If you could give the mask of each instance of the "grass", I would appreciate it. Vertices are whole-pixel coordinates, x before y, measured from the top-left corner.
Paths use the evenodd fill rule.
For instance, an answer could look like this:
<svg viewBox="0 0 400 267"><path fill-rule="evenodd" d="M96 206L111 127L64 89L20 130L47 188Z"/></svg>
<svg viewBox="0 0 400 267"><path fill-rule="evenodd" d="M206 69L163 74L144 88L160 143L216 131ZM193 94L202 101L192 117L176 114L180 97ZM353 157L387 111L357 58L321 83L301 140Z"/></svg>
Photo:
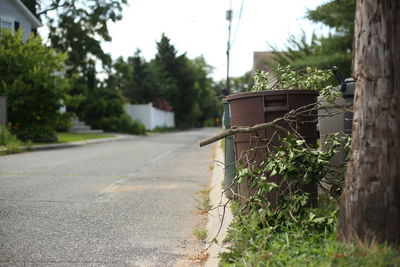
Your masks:
<svg viewBox="0 0 400 267"><path fill-rule="evenodd" d="M193 230L193 234L195 235L197 239L201 241L205 241L206 240L208 235L207 230L202 228L198 228L198 229Z"/></svg>
<svg viewBox="0 0 400 267"><path fill-rule="evenodd" d="M52 143L43 143L21 142L5 128L0 126L0 156L8 154L17 153L22 151L21 147L25 147L28 151L31 146L37 146L47 144L54 144ZM58 143L65 143L79 141L89 140L94 139L107 138L114 137L114 135L106 134L88 134L66 133L58 133L57 135L58 139Z"/></svg>
<svg viewBox="0 0 400 267"><path fill-rule="evenodd" d="M199 192L198 193L199 197L195 199L197 203L196 207L199 211L201 213L206 213L212 208L210 196L209 195L210 189L205 189Z"/></svg>
<svg viewBox="0 0 400 267"><path fill-rule="evenodd" d="M60 133L56 136L58 136L58 143L64 143L77 141L81 141L93 139L107 138L114 137L114 135L106 134L88 134L68 133Z"/></svg>
<svg viewBox="0 0 400 267"><path fill-rule="evenodd" d="M346 244L338 240L336 231L338 222L336 217L333 227L322 229L315 228L310 224L294 224L283 231L275 231L270 227L276 227L272 224L267 227L260 218L258 213L240 216L236 213L235 219L229 230L228 240L230 245L229 252L222 254L221 266L318 266L341 266L345 267L368 266L378 266L382 267L391 266L400 266L400 251L383 244L372 244L368 245L358 242ZM319 207L324 208L328 211L338 206L328 202L329 207Z"/></svg>
<svg viewBox="0 0 400 267"><path fill-rule="evenodd" d="M18 140L16 136L11 133L6 127L2 126L0 126L0 155L3 155L13 153L17 153L21 151L20 147L22 143Z"/></svg>
<svg viewBox="0 0 400 267"><path fill-rule="evenodd" d="M155 128L149 132L153 133L163 133L174 132L178 130L174 127L157 127Z"/></svg>
<svg viewBox="0 0 400 267"><path fill-rule="evenodd" d="M313 234L304 234L299 228L298 230L279 234L269 237L268 246L260 246L258 250L252 250L244 249L241 256L233 262L225 261L222 266L316 266L341 266L345 267L358 266L384 267L395 266L400 266L399 252L389 246L373 244L368 246L364 244L346 244L337 240L336 232Z"/></svg>
<svg viewBox="0 0 400 267"><path fill-rule="evenodd" d="M222 150L225 151L225 138L221 140L220 145Z"/></svg>

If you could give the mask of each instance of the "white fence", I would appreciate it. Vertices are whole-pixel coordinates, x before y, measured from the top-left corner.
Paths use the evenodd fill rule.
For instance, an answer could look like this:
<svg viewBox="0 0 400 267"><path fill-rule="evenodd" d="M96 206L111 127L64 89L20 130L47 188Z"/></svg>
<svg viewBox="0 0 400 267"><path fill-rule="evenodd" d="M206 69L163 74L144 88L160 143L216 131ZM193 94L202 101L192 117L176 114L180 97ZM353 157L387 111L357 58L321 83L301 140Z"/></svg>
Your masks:
<svg viewBox="0 0 400 267"><path fill-rule="evenodd" d="M144 124L147 130L152 130L158 127L175 127L174 113L161 110L154 107L150 104L127 104L125 107L127 114L134 120L138 119Z"/></svg>

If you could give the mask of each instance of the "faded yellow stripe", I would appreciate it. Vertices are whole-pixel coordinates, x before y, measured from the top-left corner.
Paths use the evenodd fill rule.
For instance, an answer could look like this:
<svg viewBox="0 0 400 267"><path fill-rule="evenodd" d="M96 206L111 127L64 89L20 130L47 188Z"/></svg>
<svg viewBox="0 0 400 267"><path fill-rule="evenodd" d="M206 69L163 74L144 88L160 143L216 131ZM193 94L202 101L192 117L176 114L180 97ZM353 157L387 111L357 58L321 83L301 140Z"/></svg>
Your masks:
<svg viewBox="0 0 400 267"><path fill-rule="evenodd" d="M148 185L128 186L120 186L116 188L106 189L103 191L106 192L110 193L115 192L130 192L143 190L150 189L174 189L178 188L178 185L174 184L170 185L158 185L154 186Z"/></svg>

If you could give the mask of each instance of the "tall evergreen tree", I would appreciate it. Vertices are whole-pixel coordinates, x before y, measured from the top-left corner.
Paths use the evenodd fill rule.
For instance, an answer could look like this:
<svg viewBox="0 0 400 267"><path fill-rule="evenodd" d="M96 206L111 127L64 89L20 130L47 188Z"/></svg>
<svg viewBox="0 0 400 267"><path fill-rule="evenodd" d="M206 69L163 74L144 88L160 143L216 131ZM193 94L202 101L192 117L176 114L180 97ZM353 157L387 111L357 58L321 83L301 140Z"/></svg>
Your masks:
<svg viewBox="0 0 400 267"><path fill-rule="evenodd" d="M154 67L141 56L141 51L137 50L133 57L128 57L128 62L132 69L132 86L124 90L129 99L131 103L147 103L152 102L160 98L160 94L155 79L155 72Z"/></svg>
<svg viewBox="0 0 400 267"><path fill-rule="evenodd" d="M183 65L185 61L185 55L178 56L175 47L170 43L170 39L163 34L159 42L157 42L157 53L152 63L157 73L157 85L159 88L160 97L166 100L172 105L175 115L176 122L179 127L186 127L188 123L188 114L185 109L184 97L183 94L186 88L183 88L183 81L180 80L184 68Z"/></svg>
<svg viewBox="0 0 400 267"><path fill-rule="evenodd" d="M185 54L178 55L177 51L174 46L170 43L170 39L163 34L160 40L157 44L157 53L155 58L152 63L157 72L157 79L160 97L168 101L173 107L175 113L176 123L178 127L184 128L198 126L202 126L207 119L211 116L206 110L206 101L212 102L214 106L218 105L213 101L214 94L211 90L211 82L208 77L210 68L205 62L203 58L192 60L188 59Z"/></svg>

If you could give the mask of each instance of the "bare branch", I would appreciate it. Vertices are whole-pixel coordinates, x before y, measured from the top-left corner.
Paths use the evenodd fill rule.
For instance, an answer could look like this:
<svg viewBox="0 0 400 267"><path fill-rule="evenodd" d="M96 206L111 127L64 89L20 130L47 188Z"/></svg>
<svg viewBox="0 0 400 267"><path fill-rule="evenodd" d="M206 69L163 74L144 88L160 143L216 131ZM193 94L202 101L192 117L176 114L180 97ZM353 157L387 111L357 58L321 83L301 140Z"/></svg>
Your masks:
<svg viewBox="0 0 400 267"><path fill-rule="evenodd" d="M66 7L68 4L68 2L64 2L63 4L54 4L52 5L48 8L37 13L38 18L39 17L44 14L47 14L47 12L55 10L62 7Z"/></svg>
<svg viewBox="0 0 400 267"><path fill-rule="evenodd" d="M286 134L290 132L286 129L278 125L276 125L276 122L282 120L282 118L279 118L271 122L259 124L252 127L233 127L229 129L225 130L214 136L210 138L202 140L199 142L199 146L201 147L215 142L224 138L228 136L233 135L240 133L253 133L266 128L273 128L282 132Z"/></svg>

